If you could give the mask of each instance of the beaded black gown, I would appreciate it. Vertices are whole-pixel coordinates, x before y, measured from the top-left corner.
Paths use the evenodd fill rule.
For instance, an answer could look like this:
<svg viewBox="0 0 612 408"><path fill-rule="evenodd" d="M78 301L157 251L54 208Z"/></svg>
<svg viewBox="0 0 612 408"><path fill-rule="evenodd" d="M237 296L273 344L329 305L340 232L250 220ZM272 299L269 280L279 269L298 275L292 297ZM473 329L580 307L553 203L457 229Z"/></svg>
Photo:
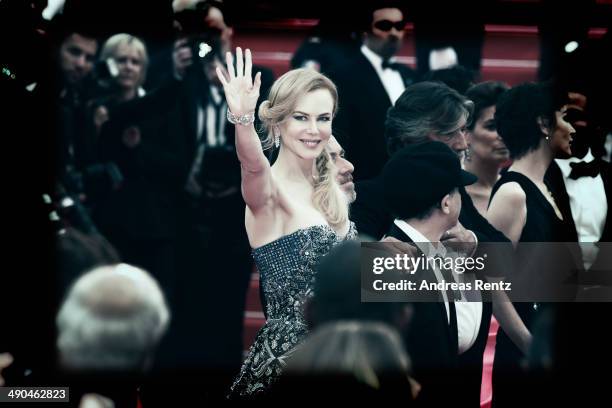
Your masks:
<svg viewBox="0 0 612 408"><path fill-rule="evenodd" d="M352 222L348 233L342 238L328 225L317 225L301 229L253 250L252 254L260 275L260 283L265 294L267 314L268 318L265 324L259 331L253 344L250 349L237 378L232 385L229 398L248 398L264 392L278 379L284 367L286 358L291 354L294 348L307 334L307 327L303 314L302 306L305 300L312 295L316 266L320 259L330 251L332 247L342 241L356 238L357 232Z"/></svg>

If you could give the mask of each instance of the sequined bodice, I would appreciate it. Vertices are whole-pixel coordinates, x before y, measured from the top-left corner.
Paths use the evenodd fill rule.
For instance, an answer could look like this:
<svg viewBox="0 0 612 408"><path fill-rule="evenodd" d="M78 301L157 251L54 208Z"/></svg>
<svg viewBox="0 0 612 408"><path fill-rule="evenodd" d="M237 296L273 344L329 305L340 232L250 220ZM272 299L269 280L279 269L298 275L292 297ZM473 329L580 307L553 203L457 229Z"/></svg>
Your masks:
<svg viewBox="0 0 612 408"><path fill-rule="evenodd" d="M267 301L266 310L269 319L301 318L301 306L304 300L310 293L314 279L314 269L319 260L340 240L332 228L326 225L316 225L311 227L301 229L253 250L253 256L257 267L260 273L260 281Z"/></svg>
<svg viewBox="0 0 612 408"><path fill-rule="evenodd" d="M317 225L301 229L253 250L252 254L260 274L260 281L266 297L266 308L268 319L258 334L245 361L240 374L232 387L232 393L243 396L252 395L265 390L281 373L285 358L307 333L307 327L304 320L302 308L305 300L311 294L314 282L316 266L320 259L329 252L332 247L343 240L353 239L358 235L352 222L346 237L340 237L329 225Z"/></svg>

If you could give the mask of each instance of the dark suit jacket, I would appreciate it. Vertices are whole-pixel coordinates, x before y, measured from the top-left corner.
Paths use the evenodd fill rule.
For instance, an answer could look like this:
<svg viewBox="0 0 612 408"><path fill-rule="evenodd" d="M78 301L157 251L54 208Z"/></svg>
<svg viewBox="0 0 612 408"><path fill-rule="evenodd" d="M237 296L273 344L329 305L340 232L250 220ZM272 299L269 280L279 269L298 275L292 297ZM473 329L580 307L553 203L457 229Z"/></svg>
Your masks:
<svg viewBox="0 0 612 408"><path fill-rule="evenodd" d="M415 378L422 383L423 387L429 386L431 390L425 390L421 400L427 406L436 406L436 402L441 402L440 398L450 398L456 406L479 406L483 363L483 356L487 341L492 311L492 306L490 302L483 302L483 308L478 336L471 348L462 354L458 356L458 332L452 333L447 321L445 308L440 296L434 303L414 303L414 316L407 335L408 350L414 366ZM410 238L393 223L387 235L405 242L413 242ZM424 279L435 281L431 271L427 271L429 276L417 277L417 281ZM452 397L446 394L454 389Z"/></svg>
<svg viewBox="0 0 612 408"><path fill-rule="evenodd" d="M450 304L451 320L450 326L447 318L445 305L440 293L427 292L426 296L431 296L431 302L413 302L413 317L407 330L403 335L407 350L411 359L415 379L421 384L422 389L418 397L423 406L437 406L444 401L446 393L456 394L455 386L457 381L453 378L457 368L458 360L458 343L456 321L453 325L454 305ZM388 235L404 242L413 242L407 235L392 223ZM436 278L431 271L416 271L415 281L425 280L429 282L436 282Z"/></svg>
<svg viewBox="0 0 612 408"><path fill-rule="evenodd" d="M105 201L98 204L94 211L94 218L100 225L111 229L114 234L120 234L133 239L155 239L173 237L176 231L177 199L180 195L188 169L187 154L185 141L177 137L171 137L164 117L148 117L137 108L134 112L134 116L122 112L115 116L110 112L110 120L103 126L99 141L99 153L101 162L114 162L119 168L123 176L123 184L120 189L109 196ZM140 144L133 148L126 147L121 140L124 128L135 125L140 129L141 139Z"/></svg>
<svg viewBox="0 0 612 408"><path fill-rule="evenodd" d="M358 51L353 59L348 61L346 65L329 73L330 77L338 87L339 95L339 111L333 122L334 135L346 151L346 157L356 166L353 176L355 180L362 180L377 176L388 158L384 129L387 111L391 105L391 101L380 79L373 66L362 53ZM409 67L398 64L398 69L406 87L414 82L415 74Z"/></svg>
<svg viewBox="0 0 612 408"><path fill-rule="evenodd" d="M356 183L357 199L351 206L350 219L354 221L360 234L365 234L376 240L380 240L393 224L393 218L386 208L383 192L382 184L378 178L374 178ZM464 188L460 188L462 206L459 220L465 228L473 231L476 235L479 242L510 242L504 235L493 227L477 210Z"/></svg>

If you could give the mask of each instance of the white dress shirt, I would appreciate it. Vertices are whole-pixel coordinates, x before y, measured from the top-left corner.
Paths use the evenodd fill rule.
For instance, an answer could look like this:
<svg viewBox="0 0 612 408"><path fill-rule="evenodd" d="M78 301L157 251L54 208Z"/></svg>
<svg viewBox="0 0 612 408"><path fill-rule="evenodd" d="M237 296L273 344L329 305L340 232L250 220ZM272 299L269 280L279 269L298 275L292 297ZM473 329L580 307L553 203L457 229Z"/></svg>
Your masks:
<svg viewBox="0 0 612 408"><path fill-rule="evenodd" d="M479 333L481 323L483 306L481 302L454 301L457 316L458 344L459 355L468 350L475 342ZM439 256L443 258L450 256L444 246L438 242L436 247L421 233L409 224L402 220L397 219L393 222L399 228L408 236L427 257L432 257ZM444 301L447 314L447 320L450 324L450 314L448 302L448 298L445 291L441 291ZM440 270L433 263L433 270L437 281L440 282L444 280L443 276ZM456 281L460 282L464 276L460 276L453 271L453 275ZM462 291L462 299L467 298Z"/></svg>
<svg viewBox="0 0 612 408"><path fill-rule="evenodd" d="M574 157L567 159L555 159L563 175L564 184L569 197L571 211L578 235L579 242L584 243L594 243L600 240L604 227L608 210L606 194L604 184L601 175L594 177L585 176L574 180L568 177L572 171L570 164L582 161L588 163L594 160L590 148L584 158L580 159ZM593 264L598 252L598 248L594 245L582 245L584 265L587 269Z"/></svg>
<svg viewBox="0 0 612 408"><path fill-rule="evenodd" d="M391 101L391 104L394 105L396 101L405 89L405 86L401 74L397 71L386 67L383 71L382 64L383 60L380 56L369 49L366 45L362 45L361 50L363 54L370 62L375 69ZM394 58L390 58L390 62L394 62Z"/></svg>

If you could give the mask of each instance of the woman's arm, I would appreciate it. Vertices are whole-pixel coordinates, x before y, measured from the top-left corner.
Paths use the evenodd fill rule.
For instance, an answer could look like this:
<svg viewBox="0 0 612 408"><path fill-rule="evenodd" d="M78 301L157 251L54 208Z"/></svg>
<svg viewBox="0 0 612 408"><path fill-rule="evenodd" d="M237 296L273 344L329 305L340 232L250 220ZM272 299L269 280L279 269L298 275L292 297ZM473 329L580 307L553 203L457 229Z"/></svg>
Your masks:
<svg viewBox="0 0 612 408"><path fill-rule="evenodd" d="M490 224L501 232L510 239L515 247L519 241L524 226L526 222L527 211L526 208L526 197L524 192L518 183L512 182L502 185L496 193L493 198L488 209L486 217Z"/></svg>
<svg viewBox="0 0 612 408"><path fill-rule="evenodd" d="M242 181L242 191L243 197L248 207L254 213L269 204L273 197L273 186L270 165L263 151L260 140L251 121L249 125L235 124L236 146L237 154L241 163ZM250 49L246 50L244 60L241 48L237 47L236 52L236 68L234 68L232 55L228 51L226 58L229 79L224 74L221 67L217 67L217 74L223 86L228 108L233 115L237 117L249 114L255 115L255 109L259 95L261 83L261 73L257 73L253 82L252 75L252 59Z"/></svg>
<svg viewBox="0 0 612 408"><path fill-rule="evenodd" d="M504 331L518 348L526 355L532 342L532 336L528 329L517 312L505 291L493 291L492 295L493 313ZM497 282L502 279L496 278L487 278L492 282Z"/></svg>
<svg viewBox="0 0 612 408"><path fill-rule="evenodd" d="M513 182L502 185L494 196L487 212L487 219L492 225L507 236L512 241L513 247L517 246L526 221L526 196L519 184ZM504 331L521 351L526 354L530 346L532 337L528 329L518 314L514 306L504 291L493 291L492 299L493 305L493 313ZM497 282L504 279L499 277L487 277L490 282Z"/></svg>

